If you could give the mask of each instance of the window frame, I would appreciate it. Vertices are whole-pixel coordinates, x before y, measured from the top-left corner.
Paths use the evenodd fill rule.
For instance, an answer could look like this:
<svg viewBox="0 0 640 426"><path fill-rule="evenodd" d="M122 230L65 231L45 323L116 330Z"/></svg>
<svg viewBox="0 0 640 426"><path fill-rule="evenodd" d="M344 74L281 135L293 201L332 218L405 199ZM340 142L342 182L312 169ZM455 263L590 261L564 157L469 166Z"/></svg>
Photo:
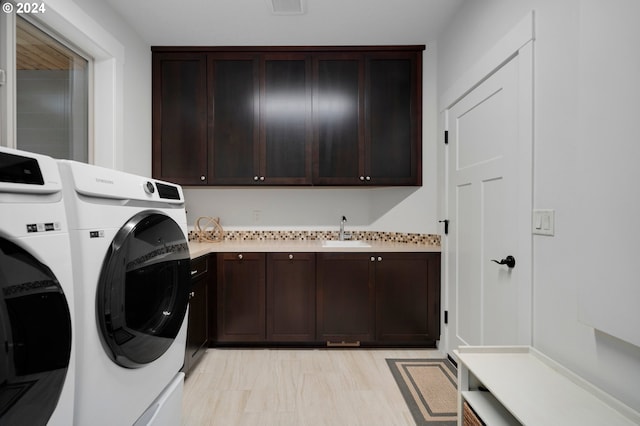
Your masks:
<svg viewBox="0 0 640 426"><path fill-rule="evenodd" d="M0 84L0 146L4 146L12 148L16 148L16 139L15 135L16 123L16 85L14 73L9 70L16 70L15 47L16 43L15 34L15 15L10 13L2 13L0 16L0 39L5 41L0 43L0 68L2 74Z"/></svg>
<svg viewBox="0 0 640 426"><path fill-rule="evenodd" d="M13 134L14 136L12 148L25 149L18 145L18 109L17 107L18 95L17 89L18 85L18 76L16 50L17 52L17 30L18 20L21 19L27 24L32 26L79 57L87 61L86 76L86 107L87 121L84 125L86 132L85 138L87 146L83 148L86 152L87 158L82 160L75 158L64 158L66 159L91 162L92 158L91 128L89 124L93 121L90 114L92 101L91 96L92 77L93 75L93 60L90 55L80 49L76 45L60 35L55 31L33 17L38 15L21 15L17 18L15 14L12 14L13 20L12 27L14 35L14 41L11 47L13 59L13 67L10 69L15 71L15 78L13 82L14 112L14 118L13 123L14 127ZM77 151L77 147L75 137L71 136L71 152ZM73 135L78 129L72 126L69 130L69 134ZM72 79L69 81L75 86L78 80ZM75 97L74 91L71 90L72 97ZM70 113L74 116L74 107Z"/></svg>
<svg viewBox="0 0 640 426"><path fill-rule="evenodd" d="M46 13L37 15L21 15L25 20L88 60L87 77L88 82L87 93L88 102L87 109L88 118L87 127L87 159L90 164L102 163L114 167L116 163L115 158L105 159L107 161L96 161L96 121L95 117L96 103L99 98L106 98L107 89L116 92L116 70L114 65L123 61L122 46L109 37L102 37L99 42L91 39L91 35L82 29L80 23L89 18L75 6L68 11L54 9L51 5L47 4ZM0 13L0 146L17 149L17 117L16 40L16 17L15 13ZM111 96L101 102L108 108L116 108L118 101ZM96 96L95 86L97 78L104 83L105 89L102 95ZM115 147L115 131L106 133L104 140ZM9 2L16 3L11 0L6 0L1 3ZM113 119L113 115L104 119ZM98 65L102 71L98 73ZM106 48L100 44L107 44Z"/></svg>

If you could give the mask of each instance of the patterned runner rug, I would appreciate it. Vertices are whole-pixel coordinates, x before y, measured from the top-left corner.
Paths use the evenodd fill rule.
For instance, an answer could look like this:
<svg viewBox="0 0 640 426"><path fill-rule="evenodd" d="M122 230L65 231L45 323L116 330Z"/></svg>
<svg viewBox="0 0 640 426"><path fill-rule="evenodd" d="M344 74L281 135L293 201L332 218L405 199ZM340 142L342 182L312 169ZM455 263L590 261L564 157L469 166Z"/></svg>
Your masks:
<svg viewBox="0 0 640 426"><path fill-rule="evenodd" d="M445 426L456 425L457 417L457 372L455 366L447 359L386 359L387 362L417 425L436 426Z"/></svg>

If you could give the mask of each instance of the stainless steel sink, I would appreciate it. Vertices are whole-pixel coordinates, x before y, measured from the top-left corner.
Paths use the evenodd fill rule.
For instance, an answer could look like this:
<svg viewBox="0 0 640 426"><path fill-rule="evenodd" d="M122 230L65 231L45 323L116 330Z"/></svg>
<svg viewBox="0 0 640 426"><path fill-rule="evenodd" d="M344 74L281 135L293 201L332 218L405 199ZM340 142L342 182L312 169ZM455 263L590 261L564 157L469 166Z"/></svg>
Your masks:
<svg viewBox="0 0 640 426"><path fill-rule="evenodd" d="M322 242L322 246L329 248L368 248L372 246L364 241L358 240L326 240Z"/></svg>

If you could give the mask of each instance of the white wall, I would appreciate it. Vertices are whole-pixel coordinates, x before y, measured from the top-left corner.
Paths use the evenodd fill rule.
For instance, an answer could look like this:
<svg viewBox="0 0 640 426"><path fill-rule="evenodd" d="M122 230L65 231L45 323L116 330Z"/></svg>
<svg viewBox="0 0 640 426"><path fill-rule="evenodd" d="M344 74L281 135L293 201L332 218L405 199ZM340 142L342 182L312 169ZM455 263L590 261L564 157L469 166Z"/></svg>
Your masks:
<svg viewBox="0 0 640 426"><path fill-rule="evenodd" d="M91 18L122 45L122 57L118 59L116 81L116 95L120 101L116 106L115 114L117 127L115 131L116 137L113 147L113 164L108 166L129 172L146 176L151 176L151 55L150 46L118 15L102 0L74 0Z"/></svg>
<svg viewBox="0 0 640 426"><path fill-rule="evenodd" d="M633 25L633 17L640 16L640 3L632 0L567 0L559 2L555 0L468 0L438 41L438 88L440 96L472 65L531 10L535 10L534 179L534 208L556 209L556 235L552 237L534 236L533 344L540 350L594 383L635 409L640 411L640 348L592 328L579 321L579 293L585 283L607 286L615 279L638 287L638 254L640 203L636 186L640 178L640 169L634 164L640 156L638 124L640 91L638 76L640 62L635 45L640 38L640 28Z"/></svg>
<svg viewBox="0 0 640 426"><path fill-rule="evenodd" d="M222 226L231 229L261 228L276 229L302 228L307 229L337 229L341 215L348 217L347 229L438 234L437 211L437 121L436 50L428 44L423 57L423 187L363 188L225 188L217 189L185 188L188 222L191 227L198 216L216 216L221 218ZM254 211L259 211L259 220L255 216Z"/></svg>

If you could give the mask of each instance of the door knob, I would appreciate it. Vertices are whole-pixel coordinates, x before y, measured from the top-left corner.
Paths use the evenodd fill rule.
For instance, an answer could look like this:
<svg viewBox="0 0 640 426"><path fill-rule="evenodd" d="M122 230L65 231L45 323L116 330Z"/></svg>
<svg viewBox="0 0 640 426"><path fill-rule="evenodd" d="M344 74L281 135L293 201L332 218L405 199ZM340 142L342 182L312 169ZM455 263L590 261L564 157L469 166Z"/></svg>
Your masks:
<svg viewBox="0 0 640 426"><path fill-rule="evenodd" d="M509 268L514 268L516 263L514 256L509 255L505 258L500 260L500 261L493 259L491 260L494 262L501 265L505 265Z"/></svg>

